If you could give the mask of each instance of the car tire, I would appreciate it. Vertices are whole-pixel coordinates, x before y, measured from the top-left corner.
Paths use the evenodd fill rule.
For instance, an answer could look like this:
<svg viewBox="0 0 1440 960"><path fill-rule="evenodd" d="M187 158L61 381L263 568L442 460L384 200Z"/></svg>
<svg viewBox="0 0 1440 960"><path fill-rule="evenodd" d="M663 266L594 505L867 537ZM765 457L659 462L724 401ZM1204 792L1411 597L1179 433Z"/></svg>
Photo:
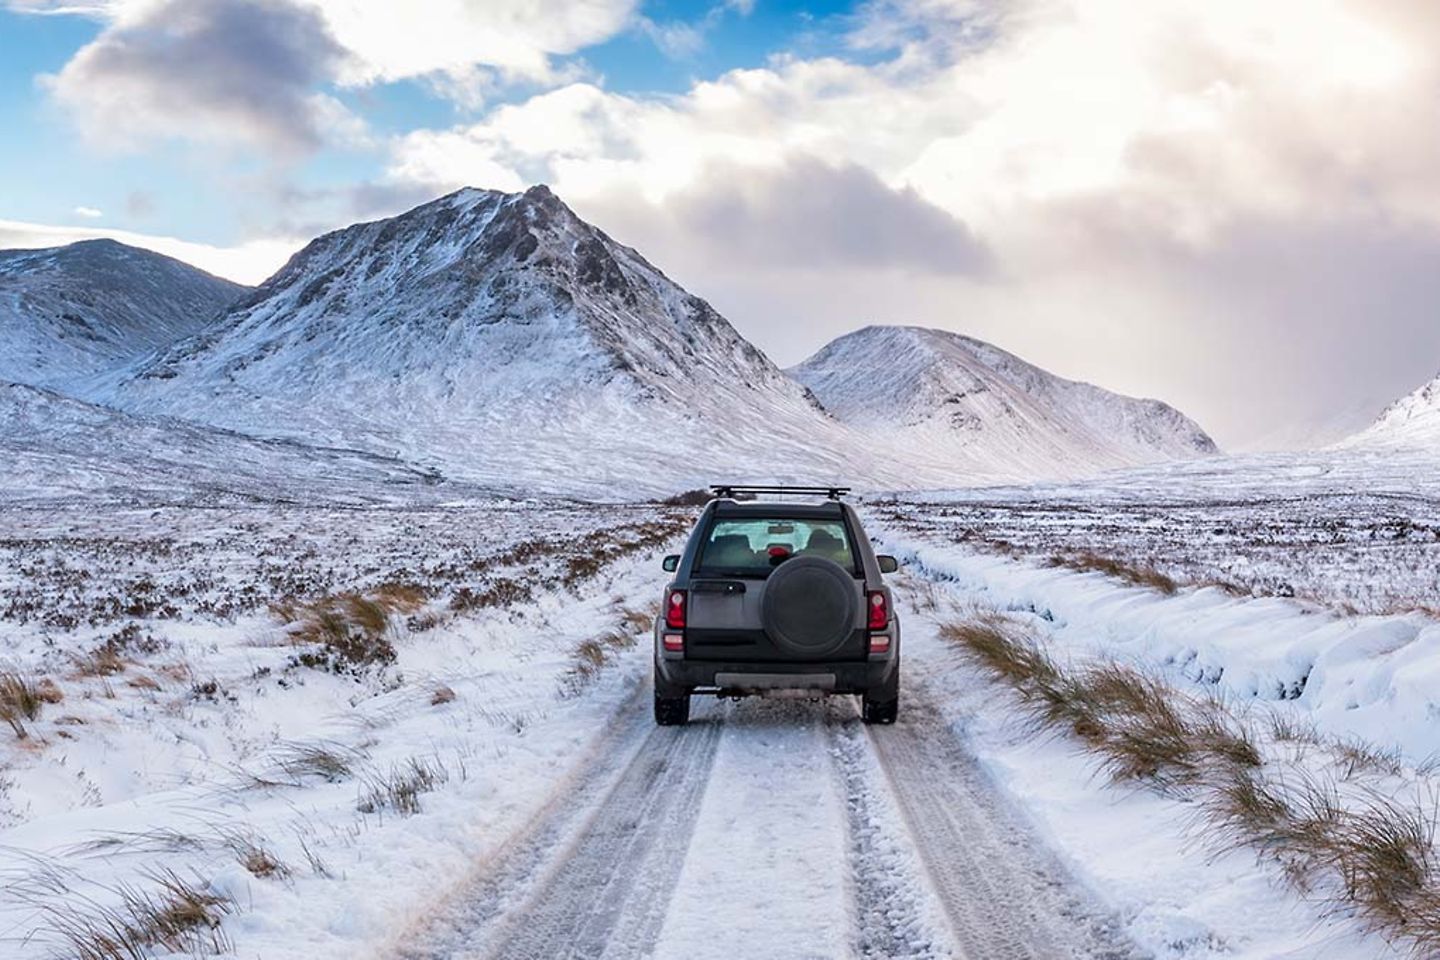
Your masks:
<svg viewBox="0 0 1440 960"><path fill-rule="evenodd" d="M874 725L887 725L895 723L897 719L899 702L898 697L887 700L872 700L869 695L862 696L861 711L863 723Z"/></svg>
<svg viewBox="0 0 1440 960"><path fill-rule="evenodd" d="M662 726L678 726L686 724L689 718L690 698L689 694L676 697L663 697L656 693L653 699L655 724Z"/></svg>

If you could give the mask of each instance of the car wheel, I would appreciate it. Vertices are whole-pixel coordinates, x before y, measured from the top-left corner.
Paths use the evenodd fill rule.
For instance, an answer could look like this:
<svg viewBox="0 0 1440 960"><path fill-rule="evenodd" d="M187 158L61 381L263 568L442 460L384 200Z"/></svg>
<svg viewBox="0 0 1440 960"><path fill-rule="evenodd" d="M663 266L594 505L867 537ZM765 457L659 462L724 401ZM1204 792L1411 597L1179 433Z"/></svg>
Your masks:
<svg viewBox="0 0 1440 960"><path fill-rule="evenodd" d="M663 697L656 693L654 697L654 717L657 725L666 726L677 726L686 724L689 716L690 696L686 695L675 697Z"/></svg>
<svg viewBox="0 0 1440 960"><path fill-rule="evenodd" d="M861 709L862 719L865 724L882 724L886 725L895 723L898 715L899 698L884 700L873 700L867 695L862 698Z"/></svg>

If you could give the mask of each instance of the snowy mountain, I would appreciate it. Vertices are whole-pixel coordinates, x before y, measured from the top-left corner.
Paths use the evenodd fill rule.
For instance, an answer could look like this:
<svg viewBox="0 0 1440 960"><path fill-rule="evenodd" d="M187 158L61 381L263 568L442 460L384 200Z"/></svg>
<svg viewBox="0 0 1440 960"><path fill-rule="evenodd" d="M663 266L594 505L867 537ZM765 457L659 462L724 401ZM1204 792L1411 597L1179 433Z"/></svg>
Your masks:
<svg viewBox="0 0 1440 960"><path fill-rule="evenodd" d="M240 431L416 457L454 476L547 490L604 492L616 477L658 492L720 476L836 480L852 476L857 439L703 301L678 287L639 255L584 222L542 185L519 195L466 189L389 220L357 225L319 238L206 331L133 370L91 397L127 410L171 415Z"/></svg>
<svg viewBox="0 0 1440 960"><path fill-rule="evenodd" d="M911 327L871 326L837 339L790 372L839 419L863 431L895 440L905 449L925 450L971 472L1030 477L1077 475L1106 468L1205 456L1218 452L1214 443L1195 423L1164 403L1121 396L1091 385L1059 378L987 343L948 332Z"/></svg>
<svg viewBox="0 0 1440 960"><path fill-rule="evenodd" d="M6 346L0 354L0 379L67 390L79 381L115 368L195 333L247 290L173 259L108 240L92 240L52 249L0 251L0 339Z"/></svg>
<svg viewBox="0 0 1440 960"><path fill-rule="evenodd" d="M1415 446L1426 446L1432 449L1440 448L1440 375L1413 392L1390 405L1370 427L1349 440L1345 445L1368 444Z"/></svg>
<svg viewBox="0 0 1440 960"><path fill-rule="evenodd" d="M407 464L347 450L315 448L288 441L265 441L165 418L139 417L78 401L47 390L0 381L0 465L0 480L6 503L61 500L76 498L155 503L267 500L370 503L401 499L414 500L421 489L433 487L437 477Z"/></svg>
<svg viewBox="0 0 1440 960"><path fill-rule="evenodd" d="M106 380L85 398L134 412L175 417L250 434L402 457L453 478L529 491L621 497L672 491L721 478L904 487L1081 474L1103 468L1213 452L1213 445L1193 424L1162 404L1124 400L1092 387L1064 382L982 344L923 333L864 331L838 341L800 369L803 385L779 369L704 301L680 288L638 254L580 219L542 185L516 195L467 188L388 220L356 225L318 238L203 332ZM913 428L943 421L916 445ZM806 387L824 389L834 417ZM899 415L907 431L881 430Z"/></svg>

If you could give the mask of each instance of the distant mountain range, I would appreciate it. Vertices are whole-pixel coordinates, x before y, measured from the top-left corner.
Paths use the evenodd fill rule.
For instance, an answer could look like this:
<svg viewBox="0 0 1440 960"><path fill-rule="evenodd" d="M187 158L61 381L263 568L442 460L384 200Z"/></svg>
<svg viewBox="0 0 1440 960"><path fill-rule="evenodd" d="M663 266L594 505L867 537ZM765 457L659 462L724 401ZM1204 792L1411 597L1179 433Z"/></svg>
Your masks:
<svg viewBox="0 0 1440 960"><path fill-rule="evenodd" d="M1214 444L1194 423L1163 403L1130 399L1054 376L980 341L916 328L872 327L838 339L787 375L704 301L682 289L637 253L579 218L544 186L519 194L465 189L390 219L354 226L317 238L258 289L238 288L163 258L118 246L0 255L0 263L33 264L13 269L29 298L16 315L44 314L26 326L33 351L0 372L1 378L49 386L135 416L172 418L243 434L396 457L451 477L524 490L621 497L672 490L713 479L848 482L880 487L951 486L982 481L1074 476L1106 468L1214 454ZM124 293L125 310L107 328L118 332L80 362L43 304L80 301L90 269L101 283ZM129 260L138 279L124 284Z"/></svg>
<svg viewBox="0 0 1440 960"><path fill-rule="evenodd" d="M173 259L108 240L91 240L53 249L0 251L0 380L73 391L83 380L125 365L201 330L248 290Z"/></svg>

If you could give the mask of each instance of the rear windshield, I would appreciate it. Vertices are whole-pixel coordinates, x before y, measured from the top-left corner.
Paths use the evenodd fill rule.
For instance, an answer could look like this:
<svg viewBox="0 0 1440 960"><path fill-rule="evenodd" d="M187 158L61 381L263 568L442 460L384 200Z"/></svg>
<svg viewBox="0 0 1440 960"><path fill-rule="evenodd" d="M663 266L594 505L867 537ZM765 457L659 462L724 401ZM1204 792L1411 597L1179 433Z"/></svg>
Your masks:
<svg viewBox="0 0 1440 960"><path fill-rule="evenodd" d="M816 555L832 560L853 573L857 570L845 524L839 519L783 519L745 518L716 520L701 548L697 569L698 575L764 576L791 555Z"/></svg>

